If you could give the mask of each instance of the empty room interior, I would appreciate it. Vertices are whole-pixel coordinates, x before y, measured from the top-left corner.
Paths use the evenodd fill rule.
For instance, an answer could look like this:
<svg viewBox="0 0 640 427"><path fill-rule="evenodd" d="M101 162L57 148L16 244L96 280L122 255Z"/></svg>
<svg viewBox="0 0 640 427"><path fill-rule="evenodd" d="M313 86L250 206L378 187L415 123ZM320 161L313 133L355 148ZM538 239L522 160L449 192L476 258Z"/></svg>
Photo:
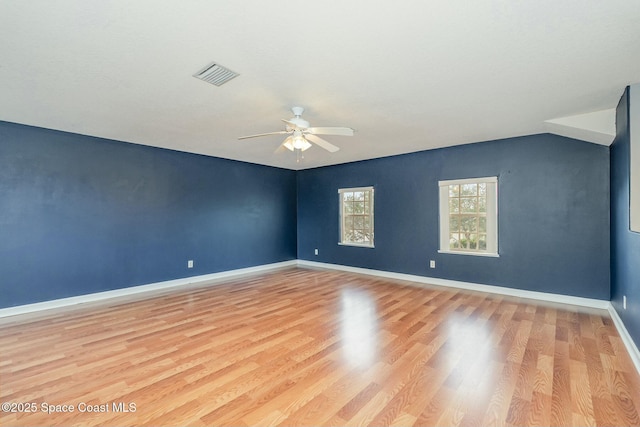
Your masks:
<svg viewBox="0 0 640 427"><path fill-rule="evenodd" d="M634 0L567 2L450 1L366 2L349 0L316 2L124 1L5 1L0 7L0 426L358 426L640 426L640 3Z"/></svg>

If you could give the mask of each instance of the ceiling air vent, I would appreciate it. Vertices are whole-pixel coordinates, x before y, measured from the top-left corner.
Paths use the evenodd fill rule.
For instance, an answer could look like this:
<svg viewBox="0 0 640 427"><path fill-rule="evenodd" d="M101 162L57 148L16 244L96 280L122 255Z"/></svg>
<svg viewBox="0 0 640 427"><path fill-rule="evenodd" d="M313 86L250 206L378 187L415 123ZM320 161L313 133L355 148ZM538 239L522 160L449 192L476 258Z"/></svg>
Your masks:
<svg viewBox="0 0 640 427"><path fill-rule="evenodd" d="M211 63L201 70L192 76L217 86L220 86L225 83L239 75L239 74L228 69L216 63Z"/></svg>

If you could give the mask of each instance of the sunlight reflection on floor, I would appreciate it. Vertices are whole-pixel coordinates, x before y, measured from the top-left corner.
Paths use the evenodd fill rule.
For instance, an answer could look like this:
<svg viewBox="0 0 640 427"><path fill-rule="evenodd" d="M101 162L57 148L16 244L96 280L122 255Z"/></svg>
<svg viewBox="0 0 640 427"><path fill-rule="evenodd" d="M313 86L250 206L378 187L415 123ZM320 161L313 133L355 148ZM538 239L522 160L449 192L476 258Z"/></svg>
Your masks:
<svg viewBox="0 0 640 427"><path fill-rule="evenodd" d="M447 322L447 346L452 357L451 364L455 365L459 363L460 359L464 359L466 373L464 377L464 384L472 389L474 395L482 396L489 391L484 389L488 384L483 379L490 377L495 369L495 362L493 354L496 350L491 334L491 326L484 320L480 319L470 323L468 317L460 317L452 316Z"/></svg>
<svg viewBox="0 0 640 427"><path fill-rule="evenodd" d="M341 323L341 335L343 356L348 363L353 366L365 367L370 365L376 360L378 337L378 331L376 307L375 302L366 292L360 290L346 289L341 292L341 311L340 315Z"/></svg>

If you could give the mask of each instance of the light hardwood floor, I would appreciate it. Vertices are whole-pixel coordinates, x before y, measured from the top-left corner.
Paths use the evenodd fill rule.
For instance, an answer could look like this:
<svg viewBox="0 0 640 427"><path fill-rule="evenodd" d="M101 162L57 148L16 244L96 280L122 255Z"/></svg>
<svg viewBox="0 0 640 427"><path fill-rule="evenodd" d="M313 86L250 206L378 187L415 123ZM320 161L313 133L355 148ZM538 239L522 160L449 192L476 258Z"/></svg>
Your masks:
<svg viewBox="0 0 640 427"><path fill-rule="evenodd" d="M28 413L1 412L0 425L54 426L213 425L280 425L287 426L334 425L468 426L531 425L640 425L640 380L607 311L549 304L503 296L421 285L342 272L292 268L201 287L176 290L134 301L111 301L33 315L17 316L0 320L0 400ZM49 405L73 405L73 412L44 413ZM109 412L85 412L89 408Z"/></svg>

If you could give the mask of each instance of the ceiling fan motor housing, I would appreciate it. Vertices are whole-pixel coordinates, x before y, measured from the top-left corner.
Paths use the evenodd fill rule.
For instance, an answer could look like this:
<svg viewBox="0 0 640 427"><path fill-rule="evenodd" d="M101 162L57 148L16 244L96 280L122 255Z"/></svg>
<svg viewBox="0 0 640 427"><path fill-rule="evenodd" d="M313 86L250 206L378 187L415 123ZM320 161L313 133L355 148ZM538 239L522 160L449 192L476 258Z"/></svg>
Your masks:
<svg viewBox="0 0 640 427"><path fill-rule="evenodd" d="M293 123L297 128L301 129L305 129L309 127L309 122L305 120L300 117L304 111L304 107L292 107L292 111L295 117L292 118L288 120L288 122Z"/></svg>

